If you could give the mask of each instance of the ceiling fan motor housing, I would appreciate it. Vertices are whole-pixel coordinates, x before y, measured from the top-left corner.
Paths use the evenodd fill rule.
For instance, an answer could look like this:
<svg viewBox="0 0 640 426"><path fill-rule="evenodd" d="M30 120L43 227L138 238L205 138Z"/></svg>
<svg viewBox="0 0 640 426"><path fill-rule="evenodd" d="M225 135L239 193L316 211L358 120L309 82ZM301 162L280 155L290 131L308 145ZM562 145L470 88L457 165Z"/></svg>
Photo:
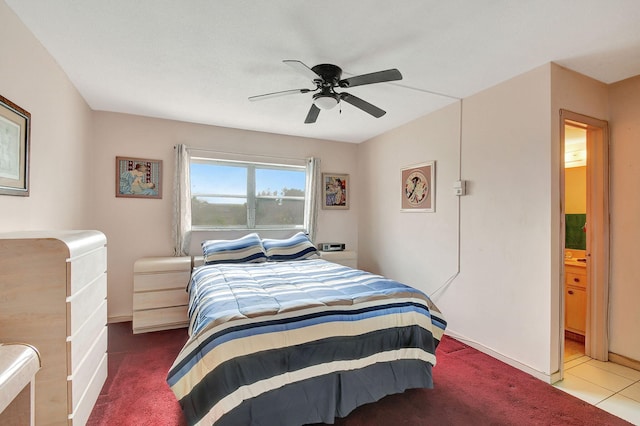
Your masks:
<svg viewBox="0 0 640 426"><path fill-rule="evenodd" d="M322 86L331 87L337 85L340 80L342 72L341 68L335 65L331 64L318 64L310 69L323 79Z"/></svg>

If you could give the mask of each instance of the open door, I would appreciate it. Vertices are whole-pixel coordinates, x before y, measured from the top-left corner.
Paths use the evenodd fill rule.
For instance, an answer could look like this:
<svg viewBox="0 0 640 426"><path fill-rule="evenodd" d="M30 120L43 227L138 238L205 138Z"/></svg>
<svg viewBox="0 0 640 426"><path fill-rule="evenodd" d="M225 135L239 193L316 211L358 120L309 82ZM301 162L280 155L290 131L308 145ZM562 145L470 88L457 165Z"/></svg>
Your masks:
<svg viewBox="0 0 640 426"><path fill-rule="evenodd" d="M585 355L601 361L608 361L608 306L609 272L609 156L608 122L565 110L560 110L561 144L564 153L565 125L581 127L585 129L587 150L586 183L587 188L586 211L587 216L586 235L586 250L587 292L586 315ZM562 200L564 200L564 161L561 172L562 188ZM561 305L564 315L565 303L564 292ZM562 201L562 216L564 230L564 201ZM564 341L564 323L561 335Z"/></svg>

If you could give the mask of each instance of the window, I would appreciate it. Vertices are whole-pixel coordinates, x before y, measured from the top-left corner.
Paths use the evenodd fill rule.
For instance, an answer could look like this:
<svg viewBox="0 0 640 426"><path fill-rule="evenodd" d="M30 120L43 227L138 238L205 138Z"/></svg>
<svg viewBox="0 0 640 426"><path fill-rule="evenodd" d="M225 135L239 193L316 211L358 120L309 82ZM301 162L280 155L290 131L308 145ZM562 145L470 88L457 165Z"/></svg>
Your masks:
<svg viewBox="0 0 640 426"><path fill-rule="evenodd" d="M303 229L305 222L305 190L307 182L307 168L302 165L286 165L212 159L191 157L190 163L191 223L193 230L220 229Z"/></svg>

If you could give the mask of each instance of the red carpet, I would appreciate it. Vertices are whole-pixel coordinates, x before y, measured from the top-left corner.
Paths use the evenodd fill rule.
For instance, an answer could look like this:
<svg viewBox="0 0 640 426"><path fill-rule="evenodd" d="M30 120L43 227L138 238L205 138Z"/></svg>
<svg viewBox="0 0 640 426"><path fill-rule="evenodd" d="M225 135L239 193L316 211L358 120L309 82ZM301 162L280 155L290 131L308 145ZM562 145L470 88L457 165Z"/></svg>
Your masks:
<svg viewBox="0 0 640 426"><path fill-rule="evenodd" d="M183 329L133 335L131 322L109 324L109 370L108 377L86 426L179 426L186 425L179 404L165 381L167 373L173 361L187 338L187 330Z"/></svg>
<svg viewBox="0 0 640 426"><path fill-rule="evenodd" d="M358 408L344 419L336 419L336 425L344 426L403 425L630 425L624 421L455 340L445 337L437 351L438 364L434 369L435 388L410 390L402 394L389 396L375 403ZM109 325L109 376L87 426L146 425L181 426L185 424L179 406L165 381L167 371L186 339L186 329L131 335L131 322Z"/></svg>

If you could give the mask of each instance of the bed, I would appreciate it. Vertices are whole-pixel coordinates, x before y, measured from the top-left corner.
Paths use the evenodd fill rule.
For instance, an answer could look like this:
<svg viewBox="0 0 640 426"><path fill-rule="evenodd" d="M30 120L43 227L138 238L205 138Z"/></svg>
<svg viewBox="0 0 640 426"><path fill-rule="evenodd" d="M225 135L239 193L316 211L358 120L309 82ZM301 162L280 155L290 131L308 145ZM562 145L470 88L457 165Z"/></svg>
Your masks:
<svg viewBox="0 0 640 426"><path fill-rule="evenodd" d="M383 277L320 259L306 236L300 234L285 240L262 240L253 236L260 244L248 249L244 243L230 255L223 250L213 255L204 249L206 265L194 269L189 285L189 338L168 373L167 382L179 401L189 425L299 425L311 423L333 423L336 417L343 417L357 407L412 388L433 388L431 369L436 362L435 352L446 325L441 313L425 294L411 287Z"/></svg>

